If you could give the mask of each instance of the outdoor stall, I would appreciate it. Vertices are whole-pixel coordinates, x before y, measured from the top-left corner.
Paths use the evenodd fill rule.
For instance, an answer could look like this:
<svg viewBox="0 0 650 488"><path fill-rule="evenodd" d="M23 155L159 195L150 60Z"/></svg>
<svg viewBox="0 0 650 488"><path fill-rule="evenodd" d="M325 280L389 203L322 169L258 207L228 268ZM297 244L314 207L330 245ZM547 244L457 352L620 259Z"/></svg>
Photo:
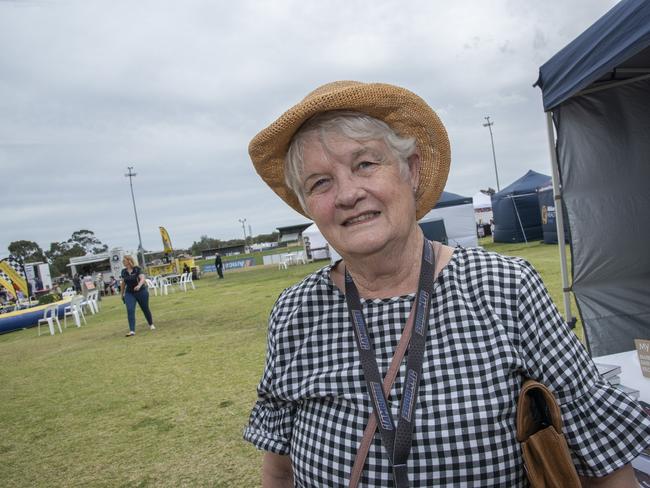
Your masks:
<svg viewBox="0 0 650 488"><path fill-rule="evenodd" d="M634 339L650 339L650 227L648 217L650 206L650 165L647 158L650 153L650 1L623 0L541 67L536 85L542 89L552 163L559 242L564 241L563 216L560 206L565 206L571 237L573 291L580 311L588 347L594 357L634 350ZM568 295L568 272L563 255L563 274L567 320L571 319Z"/></svg>

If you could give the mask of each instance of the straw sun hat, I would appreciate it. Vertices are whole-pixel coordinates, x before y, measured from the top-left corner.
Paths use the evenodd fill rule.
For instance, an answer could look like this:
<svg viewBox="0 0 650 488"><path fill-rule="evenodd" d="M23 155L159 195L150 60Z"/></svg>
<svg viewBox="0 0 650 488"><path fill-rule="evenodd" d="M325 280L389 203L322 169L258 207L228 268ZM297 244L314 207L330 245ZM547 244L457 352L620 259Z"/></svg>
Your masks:
<svg viewBox="0 0 650 488"><path fill-rule="evenodd" d="M416 218L421 218L436 204L445 185L450 165L450 146L446 130L439 118L423 99L403 88L392 85L379 83L363 83L352 81L339 81L326 84L309 93L303 100L284 113L274 122L255 136L249 144L249 153L257 172L276 194L298 212L308 217L291 189L285 184L284 169L284 160L292 138L304 122L317 113L335 110L348 110L360 112L384 121L401 137L414 137L420 152L421 162L419 184L416 194Z"/></svg>

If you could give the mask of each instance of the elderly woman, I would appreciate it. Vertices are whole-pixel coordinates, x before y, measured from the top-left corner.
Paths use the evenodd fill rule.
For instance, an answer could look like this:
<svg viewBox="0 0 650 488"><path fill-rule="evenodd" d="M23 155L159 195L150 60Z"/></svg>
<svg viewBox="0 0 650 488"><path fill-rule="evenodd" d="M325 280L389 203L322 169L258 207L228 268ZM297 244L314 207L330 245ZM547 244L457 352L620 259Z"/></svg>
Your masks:
<svg viewBox="0 0 650 488"><path fill-rule="evenodd" d="M636 403L600 378L586 351L564 323L534 269L522 259L505 257L479 249L452 248L427 241L416 222L434 206L445 184L451 160L446 130L426 102L407 90L392 85L337 82L318 88L253 139L248 150L259 174L287 204L312 219L343 259L310 275L281 294L270 316L266 365L245 438L264 451L262 486L353 486L359 477L359 486L487 486L514 487L527 485L515 424L517 398L524 377L534 378L552 389L561 407L565 432L574 463L584 485L636 486L629 462L644 448L650 433L650 422ZM397 349L409 347L403 361L393 366L394 384L383 383ZM367 461L355 460L369 422Z"/></svg>

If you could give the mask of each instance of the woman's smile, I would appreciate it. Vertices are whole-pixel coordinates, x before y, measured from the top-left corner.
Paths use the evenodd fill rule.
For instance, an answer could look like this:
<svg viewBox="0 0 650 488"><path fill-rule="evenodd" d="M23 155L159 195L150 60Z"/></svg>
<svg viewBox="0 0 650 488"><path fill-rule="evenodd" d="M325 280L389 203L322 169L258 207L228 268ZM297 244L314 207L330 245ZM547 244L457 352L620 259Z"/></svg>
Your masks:
<svg viewBox="0 0 650 488"><path fill-rule="evenodd" d="M377 211L372 211L368 212L365 212L353 217L349 218L344 221L342 225L346 226L350 226L357 225L368 222L375 219L379 216L381 212Z"/></svg>

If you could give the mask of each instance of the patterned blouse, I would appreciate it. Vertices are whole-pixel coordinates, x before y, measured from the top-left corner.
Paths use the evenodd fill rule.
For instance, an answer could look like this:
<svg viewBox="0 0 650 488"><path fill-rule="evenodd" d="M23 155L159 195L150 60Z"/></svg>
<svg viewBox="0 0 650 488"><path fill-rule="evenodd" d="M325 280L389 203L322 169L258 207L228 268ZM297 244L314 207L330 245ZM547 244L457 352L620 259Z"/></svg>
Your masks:
<svg viewBox="0 0 650 488"><path fill-rule="evenodd" d="M635 459L650 440L650 420L636 402L600 378L586 350L562 319L535 270L526 261L476 249L456 248L451 259L436 280L419 394L417 400L412 448L407 467L412 486L516 487L528 486L515 433L516 402L523 375L539 380L553 390L561 406L565 433L579 475L602 476ZM266 365L244 438L260 449L291 456L296 487L347 487L356 452L372 410L343 293L332 283L329 265L282 292L270 316ZM382 378L386 373L415 298L411 295L361 301ZM393 486L391 468L377 432L360 480L359 487ZM404 360L388 399L393 417L397 418L406 365Z"/></svg>

